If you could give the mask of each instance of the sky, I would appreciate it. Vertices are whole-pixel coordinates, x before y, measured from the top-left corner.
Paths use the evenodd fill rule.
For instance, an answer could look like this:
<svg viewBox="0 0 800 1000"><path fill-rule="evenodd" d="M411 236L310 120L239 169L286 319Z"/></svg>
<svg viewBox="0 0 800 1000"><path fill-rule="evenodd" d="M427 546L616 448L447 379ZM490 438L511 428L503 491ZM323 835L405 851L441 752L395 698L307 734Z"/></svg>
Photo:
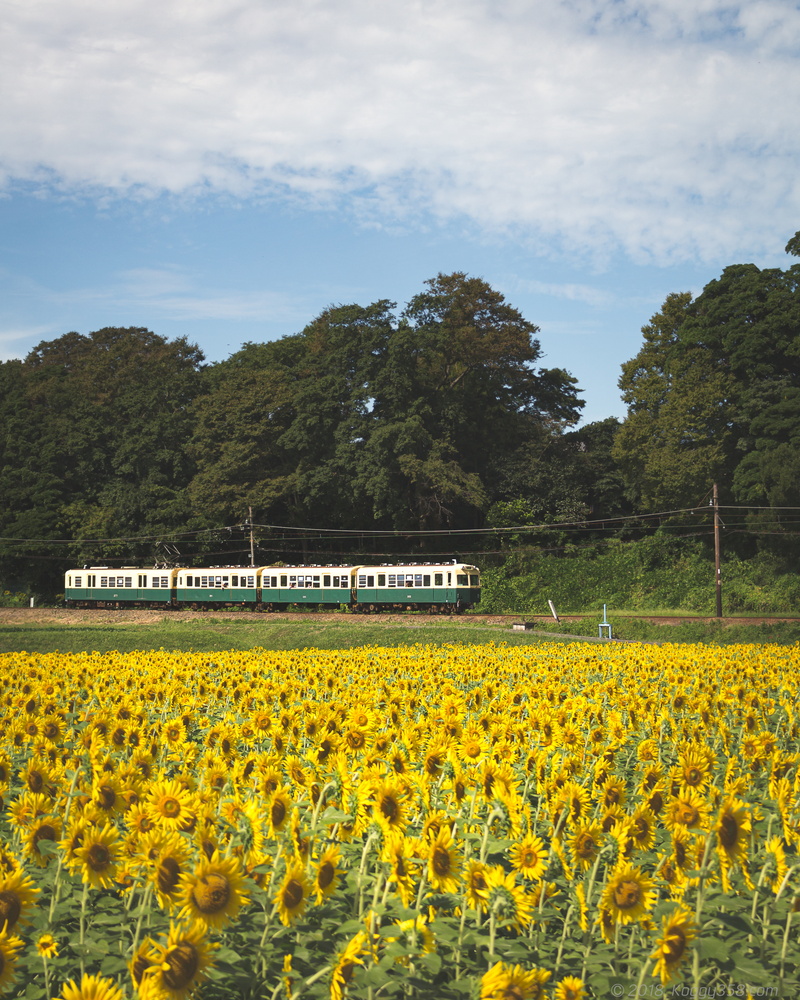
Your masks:
<svg viewBox="0 0 800 1000"><path fill-rule="evenodd" d="M73 330L86 334L106 326L136 326L199 344L209 362L225 359L247 341L259 342L298 332L330 305L391 300L401 308L437 274L461 271L484 279L539 328L542 366L565 368L577 378L585 403L583 422L626 415L617 386L621 365L640 350L642 329L670 292L698 292L732 263L787 268L786 242L800 227L800 3L789 0L381 0L0 0L0 360L23 357L37 344Z"/></svg>

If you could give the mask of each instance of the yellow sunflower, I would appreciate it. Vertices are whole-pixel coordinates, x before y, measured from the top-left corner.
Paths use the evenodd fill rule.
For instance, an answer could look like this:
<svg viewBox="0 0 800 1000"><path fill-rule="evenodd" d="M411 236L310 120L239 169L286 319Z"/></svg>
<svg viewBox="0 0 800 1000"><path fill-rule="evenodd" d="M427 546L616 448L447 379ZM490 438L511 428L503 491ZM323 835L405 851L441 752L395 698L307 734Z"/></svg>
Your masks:
<svg viewBox="0 0 800 1000"><path fill-rule="evenodd" d="M14 981L16 961L18 953L23 946L23 940L15 935L9 933L4 927L0 932L0 993L4 993L6 988Z"/></svg>
<svg viewBox="0 0 800 1000"><path fill-rule="evenodd" d="M767 881L773 892L777 894L785 878L788 868L784 843L778 835L767 840L764 845L767 857L766 869L767 873Z"/></svg>
<svg viewBox="0 0 800 1000"><path fill-rule="evenodd" d="M75 851L75 856L80 864L83 881L97 889L110 887L117 877L120 857L117 830L106 822L102 827L96 826L86 827L81 844Z"/></svg>
<svg viewBox="0 0 800 1000"><path fill-rule="evenodd" d="M657 896L652 880L637 867L630 865L623 865L612 874L605 886L600 903L600 910L610 912L617 923L627 924L639 920L653 907Z"/></svg>
<svg viewBox="0 0 800 1000"><path fill-rule="evenodd" d="M175 830L183 829L194 815L192 795L178 780L172 780L156 782L151 786L146 805L149 814L156 825Z"/></svg>
<svg viewBox="0 0 800 1000"><path fill-rule="evenodd" d="M522 840L512 846L509 852L509 858L513 868L525 878L531 880L541 878L547 864L549 853L540 837L527 833Z"/></svg>
<svg viewBox="0 0 800 1000"><path fill-rule="evenodd" d="M418 914L416 917L399 921L380 935L386 943L398 942L405 948L405 953L395 958L396 963L406 966L410 964L411 956L415 954L428 954L436 950L436 939L425 918L422 914Z"/></svg>
<svg viewBox="0 0 800 1000"><path fill-rule="evenodd" d="M497 924L515 926L519 932L530 923L533 905L533 900L522 887L517 885L514 872L506 873L501 866L495 866L486 871L487 897L487 909L494 914Z"/></svg>
<svg viewBox="0 0 800 1000"><path fill-rule="evenodd" d="M58 942L52 934L48 933L43 933L35 940L35 946L38 954L44 958L53 958L58 956L59 948Z"/></svg>
<svg viewBox="0 0 800 1000"><path fill-rule="evenodd" d="M551 974L548 970L536 968L527 970L518 965L511 965L499 961L482 976L480 987L480 1000L537 1000L545 996L545 985Z"/></svg>
<svg viewBox="0 0 800 1000"><path fill-rule="evenodd" d="M582 1000L586 996L585 991L585 982L579 977L569 976L559 981L555 988L553 996L553 1000Z"/></svg>
<svg viewBox="0 0 800 1000"><path fill-rule="evenodd" d="M693 830L707 828L711 807L709 802L694 790L688 790L674 797L667 803L664 820L665 826L672 831L677 827Z"/></svg>
<svg viewBox="0 0 800 1000"><path fill-rule="evenodd" d="M462 860L460 851L454 841L449 827L442 827L429 846L427 875L429 883L434 890L445 893L457 891Z"/></svg>
<svg viewBox="0 0 800 1000"><path fill-rule="evenodd" d="M267 804L268 831L270 836L274 838L284 829L291 816L292 800L285 788L280 784L271 795Z"/></svg>
<svg viewBox="0 0 800 1000"><path fill-rule="evenodd" d="M411 861L415 856L414 847L411 841L402 834L396 834L386 838L381 855L382 860L390 864L391 868L387 881L396 885L397 892L405 906L409 906L413 895L413 876L411 868Z"/></svg>
<svg viewBox="0 0 800 1000"><path fill-rule="evenodd" d="M8 932L13 931L18 923L27 923L27 913L34 906L39 890L34 884L33 880L21 870L17 869L4 876L0 877L0 928Z"/></svg>
<svg viewBox="0 0 800 1000"><path fill-rule="evenodd" d="M192 875L182 877L179 898L183 905L179 916L192 920L198 920L210 929L219 930L237 915L239 911L249 900L240 862L235 858L223 858L215 851L211 858L202 860Z"/></svg>
<svg viewBox="0 0 800 1000"><path fill-rule="evenodd" d="M637 850L648 851L654 846L655 838L656 818L647 805L641 804L632 814L628 828L628 835L632 840Z"/></svg>
<svg viewBox="0 0 800 1000"><path fill-rule="evenodd" d="M405 810L408 797L408 788L406 782L391 777L382 781L376 788L373 806L373 814L375 819L385 831L400 832L404 830L406 822L406 814Z"/></svg>
<svg viewBox="0 0 800 1000"><path fill-rule="evenodd" d="M62 987L59 1000L124 1000L123 991L108 978L97 975L88 975L84 974L79 985L72 979Z"/></svg>
<svg viewBox="0 0 800 1000"><path fill-rule="evenodd" d="M280 920L286 926L290 926L305 910L310 893L310 889L303 864L293 861L288 865L282 883L273 899L277 906Z"/></svg>
<svg viewBox="0 0 800 1000"><path fill-rule="evenodd" d="M211 964L212 952L220 946L209 941L206 936L207 929L203 923L195 921L187 925L171 923L166 944L155 947L155 960L143 971L142 982L148 1000L186 1000L207 977L207 971Z"/></svg>
<svg viewBox="0 0 800 1000"><path fill-rule="evenodd" d="M332 845L325 850L317 863L314 878L314 888L316 899L318 904L335 893L338 883L338 866L340 859L340 850L338 846Z"/></svg>
<svg viewBox="0 0 800 1000"><path fill-rule="evenodd" d="M573 834L569 839L569 849L574 863L584 871L592 867L600 852L603 839L603 832L600 823L591 823L576 827Z"/></svg>
<svg viewBox="0 0 800 1000"><path fill-rule="evenodd" d="M750 814L745 803L733 797L724 799L716 819L714 830L717 836L718 850L723 870L738 863L742 865L746 863L747 846L752 826Z"/></svg>
<svg viewBox="0 0 800 1000"><path fill-rule="evenodd" d="M705 752L695 747L690 747L680 755L676 772L676 776L683 787L687 789L694 789L704 793L709 784L711 761Z"/></svg>
<svg viewBox="0 0 800 1000"><path fill-rule="evenodd" d="M364 966L362 955L366 952L365 946L368 939L366 932L360 931L350 940L338 955L332 973L330 988L330 1000L344 1000L346 990L354 975L358 966Z"/></svg>
<svg viewBox="0 0 800 1000"><path fill-rule="evenodd" d="M688 954L691 941L696 937L696 931L690 910L679 907L663 919L661 934L657 942L656 950L652 957L656 959L653 975L660 976L662 985L666 985L675 975L679 967Z"/></svg>
<svg viewBox="0 0 800 1000"><path fill-rule="evenodd" d="M138 991L142 985L145 975L151 968L159 963L159 951L156 945L150 937L146 938L140 942L128 963L128 967L134 988Z"/></svg>
<svg viewBox="0 0 800 1000"><path fill-rule="evenodd" d="M32 823L24 840L23 847L24 853L40 867L47 867L53 855L47 848L53 849L61 837L61 823L57 816L51 815L37 817Z"/></svg>
<svg viewBox="0 0 800 1000"><path fill-rule="evenodd" d="M179 903L181 887L181 877L189 874L188 852L183 839L180 834L162 830L153 830L142 839L139 850L144 859L143 868L145 873L154 886L160 906L166 910Z"/></svg>

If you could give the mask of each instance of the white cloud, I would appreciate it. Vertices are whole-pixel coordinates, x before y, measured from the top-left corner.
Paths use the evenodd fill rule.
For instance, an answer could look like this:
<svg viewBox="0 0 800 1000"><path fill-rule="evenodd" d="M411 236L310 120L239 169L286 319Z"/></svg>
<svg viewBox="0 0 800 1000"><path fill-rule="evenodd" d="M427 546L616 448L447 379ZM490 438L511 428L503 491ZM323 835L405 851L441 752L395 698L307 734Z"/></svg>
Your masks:
<svg viewBox="0 0 800 1000"><path fill-rule="evenodd" d="M33 344L52 336L58 330L54 324L41 324L28 326L10 326L6 328L0 328L0 362L18 359L27 354Z"/></svg>
<svg viewBox="0 0 800 1000"><path fill-rule="evenodd" d="M772 249L800 225L796 108L800 103L800 12L791 0L757 0L738 6L719 0L551 0L533 5L527 0L283 0L163 0L157 5L128 0L36 0L5 6L1 35L0 179L101 196L201 195L206 192L298 200L302 205L347 206L363 220L384 224L410 216L454 220L599 257L621 248L635 259L715 258L740 250Z"/></svg>
<svg viewBox="0 0 800 1000"><path fill-rule="evenodd" d="M519 290L564 300L582 302L594 307L608 306L614 304L614 297L610 292L594 286L577 283L549 282L527 279L519 279L514 283Z"/></svg>
<svg viewBox="0 0 800 1000"><path fill-rule="evenodd" d="M307 323L307 304L278 291L270 290L249 291L229 288L215 288L204 284L199 276L177 267L143 267L124 270L114 274L103 286L73 288L65 292L41 287L36 288L38 297L63 309L76 306L82 308L104 306L111 313L153 314L171 320L255 320L294 323L300 318Z"/></svg>

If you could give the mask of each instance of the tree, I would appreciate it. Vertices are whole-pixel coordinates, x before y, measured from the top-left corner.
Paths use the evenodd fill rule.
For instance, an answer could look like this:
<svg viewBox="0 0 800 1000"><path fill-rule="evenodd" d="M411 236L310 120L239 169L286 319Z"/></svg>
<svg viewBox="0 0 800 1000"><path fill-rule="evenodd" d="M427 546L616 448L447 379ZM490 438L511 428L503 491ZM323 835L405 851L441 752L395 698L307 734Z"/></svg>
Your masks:
<svg viewBox="0 0 800 1000"><path fill-rule="evenodd" d="M578 395L575 380L561 370L537 370L534 366L541 354L535 327L484 281L458 272L428 280L426 291L412 298L389 342L385 364L377 374L374 396L375 428L368 446L364 487L373 499L376 515L389 517L394 527L439 527L456 523L475 524L500 485L501 471L498 456L524 447L554 421L568 424L575 421L583 404Z"/></svg>
<svg viewBox="0 0 800 1000"><path fill-rule="evenodd" d="M719 482L722 497L752 504L800 504L800 432L800 264L783 271L748 264L726 267L719 279L710 282L694 302L687 294L669 296L662 309L643 330L645 342L638 356L625 364L620 382L629 413L618 433L614 453L627 476L631 489L648 508L692 506L714 481Z"/></svg>
<svg viewBox="0 0 800 1000"><path fill-rule="evenodd" d="M662 308L643 329L644 345L637 356L623 365L619 385L629 413L617 433L612 453L629 485L630 496L649 510L680 508L693 505L711 482L722 477L732 445L728 403L733 389L733 382L726 370L718 366L712 350L703 343L690 343L681 334L693 308L692 297L687 293L669 295Z"/></svg>
<svg viewBox="0 0 800 1000"><path fill-rule="evenodd" d="M190 434L189 407L197 389L203 357L199 349L182 339L170 342L142 328L106 328L85 336L74 332L38 345L23 361L5 365L5 379L13 382L13 408L2 413L5 446L0 474L0 491L4 498L2 534L33 538L112 538L162 534L185 526L188 513L185 490L192 469L184 446ZM72 559L152 554L151 543L89 543L71 548Z"/></svg>

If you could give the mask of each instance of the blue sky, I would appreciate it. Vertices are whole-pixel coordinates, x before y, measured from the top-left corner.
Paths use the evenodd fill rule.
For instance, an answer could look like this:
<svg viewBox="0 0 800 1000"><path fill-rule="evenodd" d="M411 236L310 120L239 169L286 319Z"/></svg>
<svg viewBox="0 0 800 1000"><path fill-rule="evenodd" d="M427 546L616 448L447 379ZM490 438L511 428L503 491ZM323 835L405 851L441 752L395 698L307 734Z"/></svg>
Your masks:
<svg viewBox="0 0 800 1000"><path fill-rule="evenodd" d="M216 362L243 344L297 332L329 304L391 299L401 307L436 273L459 270L483 277L540 329L542 364L571 370L584 393L586 421L625 414L616 386L621 364L639 350L642 327L671 291L699 291L728 264L752 260L760 266L789 266L782 246L800 226L800 5L782 0L727 3L710 0L563 0L386 0L380 6L365 0L163 0L158 5L129 0L36 0L4 6L0 37L0 359L22 357L36 344L75 329L83 334L104 326L145 326L166 337L187 336Z"/></svg>

